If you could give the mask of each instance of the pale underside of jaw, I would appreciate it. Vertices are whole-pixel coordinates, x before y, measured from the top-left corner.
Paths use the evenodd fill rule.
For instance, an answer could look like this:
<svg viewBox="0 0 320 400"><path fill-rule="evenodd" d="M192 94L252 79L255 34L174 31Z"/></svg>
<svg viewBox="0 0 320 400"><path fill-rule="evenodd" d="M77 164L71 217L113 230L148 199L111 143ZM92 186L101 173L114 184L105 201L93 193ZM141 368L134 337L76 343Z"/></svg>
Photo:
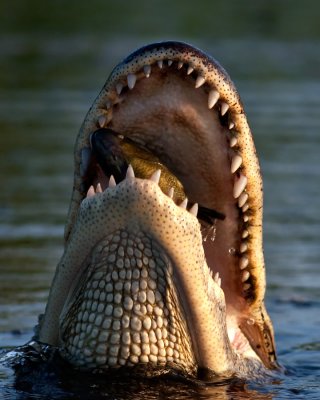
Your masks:
<svg viewBox="0 0 320 400"><path fill-rule="evenodd" d="M237 359L236 355L258 359L256 355L252 350L247 340L238 327L236 321L231 318L228 325L226 324L225 305L225 299L220 291L221 283L219 272L215 272L204 264L201 270L196 273L200 276L204 275L205 284L201 285L189 280L184 276L187 269L183 260L179 260L181 254L191 247L176 249L169 240L164 243L158 238L166 252L180 261L174 266L174 275L183 276L187 283L178 288L179 298L183 306L180 312L187 310L181 318L188 324L187 330L193 342L193 351L195 351L198 366L211 369L217 373L225 373ZM89 187L86 197L87 201L94 197L118 187L112 174L109 178L104 180L103 185L99 182ZM187 209L188 200L187 198L174 206L196 218L198 210L197 202ZM148 180L158 185L161 171L157 169ZM161 360L172 361L185 367L185 360L179 360L169 357L159 357L161 366ZM174 237L182 237L187 234L184 227L181 231L175 230L168 234ZM134 171L130 164L124 181L135 179ZM110 357L113 364L119 363L127 366L125 358L118 360L114 357ZM172 187L166 195L174 205L172 198L174 191ZM138 363L139 358L134 354L129 360L128 365L134 365L131 358ZM198 265L197 259L193 259L191 252L188 256L191 264ZM139 349L140 362L145 362L146 357ZM210 312L206 313L204 305L206 301L210 304ZM161 206L165 208L164 202L159 202L159 208L155 212L161 214ZM143 216L136 209L135 214L137 222ZM190 309L197 315L198 321L190 316ZM194 337L192 332L205 332L205 334ZM189 298L192 291L194 295L194 303ZM207 320L205 326L201 326L203 323L199 321ZM153 235L153 225L149 229ZM93 351L89 351L91 361ZM106 357L97 359L105 361ZM200 229L200 225L192 228ZM180 271L176 265L180 264ZM192 246L197 246L195 241ZM160 362L154 356L155 361Z"/></svg>
<svg viewBox="0 0 320 400"><path fill-rule="evenodd" d="M240 331L226 326L225 302L218 273L214 274L206 265L201 244L200 228L196 218L197 208L196 204L187 212L185 200L178 207L169 196L162 193L158 186L160 175L158 170L147 180L135 180L133 169L129 167L124 181L117 185L112 177L104 191L99 183L95 191L91 186L81 207L80 214L70 247L86 241L88 235L92 243L87 245L91 250L90 261L81 262L81 268L76 268L74 281L60 316L60 344L67 354L66 358L77 366L88 368L100 368L151 364L159 366L172 365L189 373L195 368L194 356L198 367L213 370L216 374L229 375L239 361L237 355L256 358ZM173 261L161 273L167 275L167 287L159 289L151 278L153 291L147 290L153 268L159 269L161 263L158 258L146 257L147 270L143 265L128 270L121 258L114 257L112 247L118 248L117 255L121 253L118 241L120 237L139 237L144 231L152 241L158 243L162 260L168 257ZM174 306L170 306L172 294L176 292ZM129 282L124 279L126 269L130 276ZM101 260L101 249L107 252ZM124 255L131 249L124 248ZM141 276L137 282L139 268ZM228 333L232 343L232 349L229 342ZM81 279L83 272L87 278ZM113 298L106 302L109 295ZM168 231L170 220L172 224Z"/></svg>

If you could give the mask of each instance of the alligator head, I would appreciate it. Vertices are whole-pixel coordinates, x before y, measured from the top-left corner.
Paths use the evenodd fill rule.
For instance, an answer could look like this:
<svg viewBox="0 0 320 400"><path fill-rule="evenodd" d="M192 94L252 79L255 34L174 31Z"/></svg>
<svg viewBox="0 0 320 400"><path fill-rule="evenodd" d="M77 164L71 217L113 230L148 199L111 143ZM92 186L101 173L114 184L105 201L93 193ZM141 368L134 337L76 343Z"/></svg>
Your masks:
<svg viewBox="0 0 320 400"><path fill-rule="evenodd" d="M61 348L61 354L74 365L86 369L104 369L133 366L175 368L191 373L206 370L224 376L245 374L257 368L276 368L273 328L264 305L265 285L265 271L262 244L262 182L254 144L240 98L228 75L215 60L192 46L176 42L165 42L146 46L133 53L115 68L86 116L75 145L75 171L73 192L65 233L65 251L57 268L45 314L40 323L38 340ZM187 198L177 205L171 191L165 193L159 183L160 171L135 176L132 166L115 181L101 166L92 145L91 135L102 127L119 133L117 141L127 140L152 155L181 182ZM210 228L197 219L197 203L209 210L216 210L224 217L213 219Z"/></svg>

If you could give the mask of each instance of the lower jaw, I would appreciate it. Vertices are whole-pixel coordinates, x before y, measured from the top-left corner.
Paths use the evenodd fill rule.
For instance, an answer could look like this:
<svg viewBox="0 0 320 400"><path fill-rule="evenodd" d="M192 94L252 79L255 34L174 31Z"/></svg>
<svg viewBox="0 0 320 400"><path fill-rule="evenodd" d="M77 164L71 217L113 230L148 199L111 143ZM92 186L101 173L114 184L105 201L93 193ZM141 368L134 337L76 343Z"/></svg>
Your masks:
<svg viewBox="0 0 320 400"><path fill-rule="evenodd" d="M96 369L103 370L124 367L134 367L135 371L150 371L150 374L155 374L164 369L175 370L192 375L196 373L196 362L187 325L175 286L171 262L160 247L150 236L141 232L135 235L122 231L118 231L107 237L97 244L89 259L77 290L72 295L72 302L65 307L61 319L60 345L63 357L72 364L83 369Z"/></svg>

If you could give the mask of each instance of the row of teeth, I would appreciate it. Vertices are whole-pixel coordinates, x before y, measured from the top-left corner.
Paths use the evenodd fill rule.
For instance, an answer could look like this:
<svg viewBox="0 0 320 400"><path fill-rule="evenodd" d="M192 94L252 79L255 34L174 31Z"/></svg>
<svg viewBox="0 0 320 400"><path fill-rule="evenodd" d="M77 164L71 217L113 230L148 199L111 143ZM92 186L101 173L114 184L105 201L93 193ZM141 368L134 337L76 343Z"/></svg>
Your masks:
<svg viewBox="0 0 320 400"><path fill-rule="evenodd" d="M110 175L108 186L104 189L103 189L101 184L97 182L96 189L92 184L89 188L87 192L87 197L93 197L96 193L101 193L108 188L114 188L117 184L113 176L114 175ZM159 185L161 174L161 170L159 169L154 172L149 179L151 181ZM130 179L135 178L134 170L131 165L129 165L126 174L126 179ZM198 204L194 203L188 211L197 218L198 210ZM183 209L187 210L188 200L186 197L178 206ZM167 196L172 199L174 194L174 188L173 187L168 190Z"/></svg>
<svg viewBox="0 0 320 400"><path fill-rule="evenodd" d="M188 203L188 199L186 197L178 206L181 208L186 210L195 217L197 217L198 211L198 203L194 203L188 211L187 207ZM102 185L98 182L95 189L93 185L91 185L87 192L87 197L89 198L94 196L98 193L102 193L103 191ZM150 176L149 180L159 185L161 174L161 170L157 170ZM134 170L131 165L129 165L126 174L126 179L130 179L135 178ZM212 278L215 282L217 284L221 287L221 279L217 271L214 276L212 272L214 271L210 270L210 274ZM108 188L114 188L117 184L112 174L109 179L109 182L105 190ZM174 188L173 187L168 190L167 196L172 199L174 194Z"/></svg>
<svg viewBox="0 0 320 400"><path fill-rule="evenodd" d="M233 197L237 200L239 208L242 212L243 223L247 224L249 220L249 211L248 195L246 188L248 180L246 176L242 173L241 168L243 160L240 154L235 151L238 141L234 131L235 123L229 119L229 129L232 135L229 141L229 145L233 153L230 166L230 172L235 176L233 191ZM241 256L239 262L239 267L241 271L241 280L243 284L243 289L247 290L252 286L247 282L251 276L248 270L249 260L246 255L248 248L247 240L249 233L247 229L242 230L242 242L239 249ZM215 88L211 88L208 93L208 108L212 109L216 107L222 116L226 115L230 107L226 102L220 99L220 94ZM184 62L180 61L174 63L173 60L158 60L155 65L144 65L143 72L145 77L149 78L152 72L152 67L157 67L161 69L166 65L169 67L175 64L178 70L184 66ZM135 86L138 78L137 74L129 73L126 78L126 84L122 81L115 84L115 91L119 97L126 85L131 91ZM102 129L112 120L105 115L101 115L98 119L98 126ZM198 89L206 83L205 77L199 74L195 80L195 88ZM194 72L194 67L185 64L187 76ZM109 109L113 107L113 104L109 99L105 107Z"/></svg>

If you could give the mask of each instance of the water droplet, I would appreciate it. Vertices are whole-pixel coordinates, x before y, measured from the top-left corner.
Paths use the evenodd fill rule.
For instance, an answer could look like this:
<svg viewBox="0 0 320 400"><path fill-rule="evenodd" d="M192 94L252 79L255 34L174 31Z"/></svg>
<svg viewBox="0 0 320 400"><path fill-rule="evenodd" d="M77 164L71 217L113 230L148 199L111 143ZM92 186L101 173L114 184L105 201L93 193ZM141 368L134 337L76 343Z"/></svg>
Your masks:
<svg viewBox="0 0 320 400"><path fill-rule="evenodd" d="M247 321L247 324L250 325L254 325L255 324L255 320L253 318L249 318Z"/></svg>
<svg viewBox="0 0 320 400"><path fill-rule="evenodd" d="M235 248L231 247L229 250L229 254L231 255L235 255L236 251Z"/></svg>

